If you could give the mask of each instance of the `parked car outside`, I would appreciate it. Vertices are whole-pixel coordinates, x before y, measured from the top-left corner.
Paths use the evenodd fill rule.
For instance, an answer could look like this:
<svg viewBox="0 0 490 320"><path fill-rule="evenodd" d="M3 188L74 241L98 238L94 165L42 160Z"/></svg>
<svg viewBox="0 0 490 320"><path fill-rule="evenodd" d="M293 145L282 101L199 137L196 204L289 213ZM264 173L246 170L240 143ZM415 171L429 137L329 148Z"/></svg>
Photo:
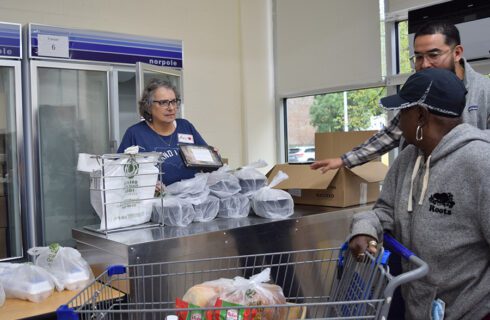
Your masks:
<svg viewBox="0 0 490 320"><path fill-rule="evenodd" d="M315 161L315 147L313 146L300 146L296 147L290 147L288 150L288 162L291 163L298 163L311 162Z"/></svg>

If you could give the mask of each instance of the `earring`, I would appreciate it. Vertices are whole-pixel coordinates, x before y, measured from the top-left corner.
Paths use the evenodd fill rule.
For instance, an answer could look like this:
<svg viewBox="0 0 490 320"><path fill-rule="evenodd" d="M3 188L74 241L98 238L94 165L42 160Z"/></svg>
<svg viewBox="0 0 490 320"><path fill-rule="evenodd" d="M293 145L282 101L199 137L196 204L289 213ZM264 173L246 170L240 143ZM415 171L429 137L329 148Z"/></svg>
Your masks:
<svg viewBox="0 0 490 320"><path fill-rule="evenodd" d="M416 129L416 141L422 141L423 139L423 130L421 126L419 124Z"/></svg>

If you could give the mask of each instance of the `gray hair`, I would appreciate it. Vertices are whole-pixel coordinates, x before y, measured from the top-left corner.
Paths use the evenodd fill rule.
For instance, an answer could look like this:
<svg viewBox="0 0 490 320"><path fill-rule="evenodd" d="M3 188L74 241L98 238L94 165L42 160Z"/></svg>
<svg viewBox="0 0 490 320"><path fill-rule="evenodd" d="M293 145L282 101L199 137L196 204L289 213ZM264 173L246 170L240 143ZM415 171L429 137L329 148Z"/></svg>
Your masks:
<svg viewBox="0 0 490 320"><path fill-rule="evenodd" d="M153 103L153 99L155 91L161 87L171 90L175 93L176 99L180 99L180 95L176 87L169 82L165 80L155 78L150 80L148 84L144 88L141 99L138 102L140 115L148 122L152 122L151 110L151 106Z"/></svg>

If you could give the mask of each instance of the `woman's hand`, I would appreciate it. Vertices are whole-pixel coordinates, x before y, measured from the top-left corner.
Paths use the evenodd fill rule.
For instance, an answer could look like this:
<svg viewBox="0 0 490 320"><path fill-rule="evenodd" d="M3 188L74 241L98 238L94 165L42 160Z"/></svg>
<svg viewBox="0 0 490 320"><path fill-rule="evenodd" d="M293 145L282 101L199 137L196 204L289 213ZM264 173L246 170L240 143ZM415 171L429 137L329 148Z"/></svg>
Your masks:
<svg viewBox="0 0 490 320"><path fill-rule="evenodd" d="M164 192L165 186L165 185L160 182L162 181L157 181L155 188L154 198L155 197L160 197L163 192Z"/></svg>
<svg viewBox="0 0 490 320"><path fill-rule="evenodd" d="M377 246L378 244L376 239L370 236L364 235L357 235L350 240L349 244L349 248L354 257L359 261L363 259L366 251L374 255L377 253Z"/></svg>

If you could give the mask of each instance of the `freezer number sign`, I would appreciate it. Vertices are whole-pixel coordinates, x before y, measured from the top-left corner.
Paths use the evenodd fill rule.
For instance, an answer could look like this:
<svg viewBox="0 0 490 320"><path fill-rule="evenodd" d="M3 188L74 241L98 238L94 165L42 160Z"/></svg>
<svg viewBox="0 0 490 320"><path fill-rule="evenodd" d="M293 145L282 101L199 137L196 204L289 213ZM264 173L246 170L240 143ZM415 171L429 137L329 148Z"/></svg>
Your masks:
<svg viewBox="0 0 490 320"><path fill-rule="evenodd" d="M69 40L67 36L48 35L38 34L38 56L56 57L69 58Z"/></svg>

